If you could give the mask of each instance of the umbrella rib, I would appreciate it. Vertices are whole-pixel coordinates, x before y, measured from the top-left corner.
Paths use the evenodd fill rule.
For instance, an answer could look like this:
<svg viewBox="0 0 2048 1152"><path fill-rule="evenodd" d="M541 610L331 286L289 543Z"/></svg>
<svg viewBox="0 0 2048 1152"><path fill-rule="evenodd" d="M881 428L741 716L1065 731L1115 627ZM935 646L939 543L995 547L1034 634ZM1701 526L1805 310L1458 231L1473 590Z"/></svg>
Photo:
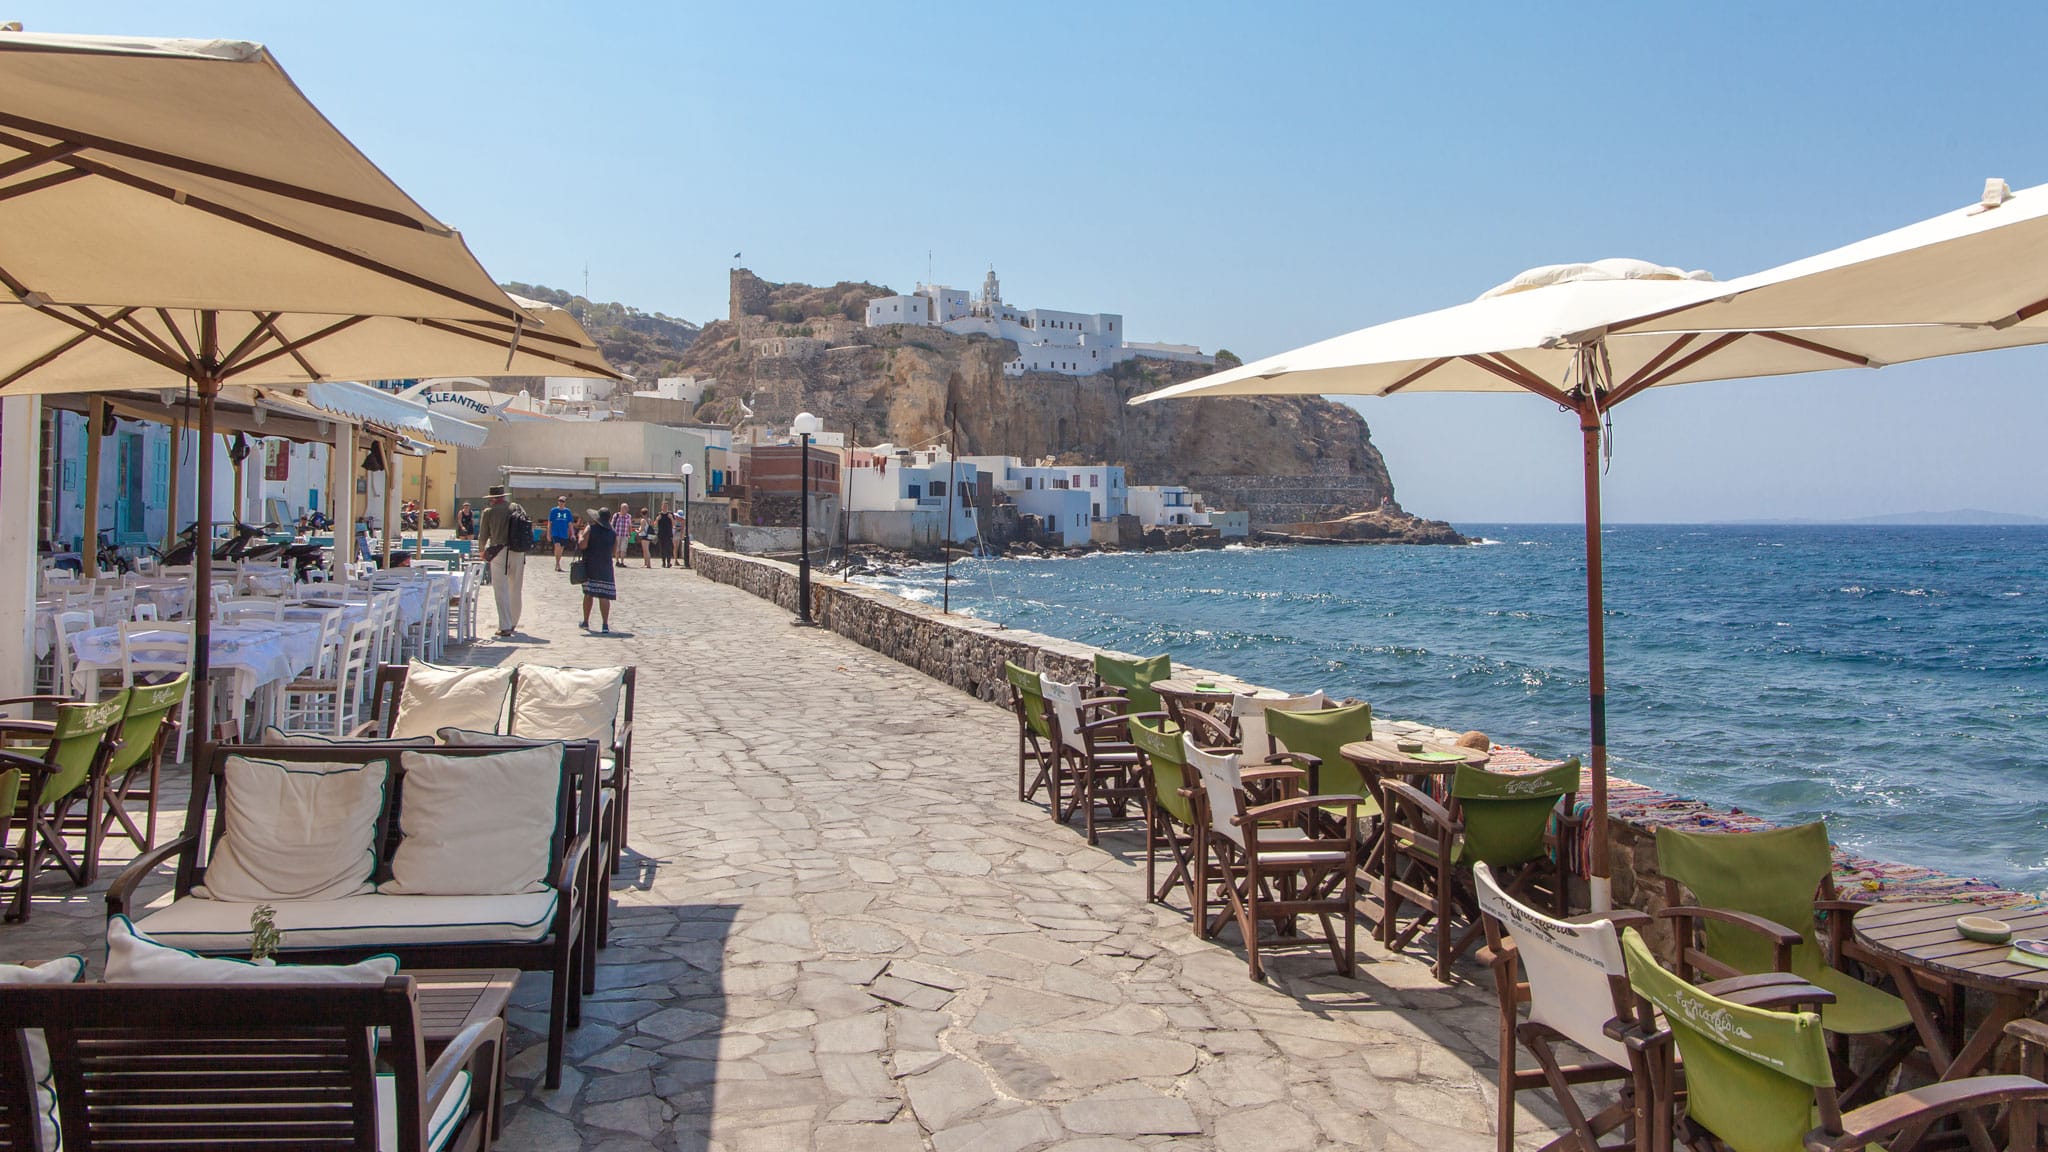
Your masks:
<svg viewBox="0 0 2048 1152"><path fill-rule="evenodd" d="M402 212L240 171L0 112L0 124L55 139L65 150L60 159L87 148L97 151L217 180L410 229L433 233L446 233L444 229L432 226Z"/></svg>
<svg viewBox="0 0 2048 1152"><path fill-rule="evenodd" d="M1669 358L1681 351L1698 337L1698 333L1685 333L1680 335L1621 384L1616 391L1623 394L1628 393L1639 380L1659 369Z"/></svg>
<svg viewBox="0 0 2048 1152"><path fill-rule="evenodd" d="M508 336L517 335L521 343L537 339L560 344L576 349L585 347L572 338L554 333L522 327L498 321L469 320L463 322L469 326L503 333Z"/></svg>
<svg viewBox="0 0 2048 1152"><path fill-rule="evenodd" d="M135 355L181 374L189 370L190 364L137 339L117 326L137 309L128 306L106 317L85 306L67 306L92 320L90 324L68 313L57 305L38 309L42 314L61 321L93 337L101 339Z"/></svg>
<svg viewBox="0 0 2048 1152"><path fill-rule="evenodd" d="M146 328L138 314L133 312L123 317L121 322L125 330L146 341L164 353L166 357L179 358L179 351L168 342ZM183 357L184 361L189 362L189 354Z"/></svg>
<svg viewBox="0 0 2048 1152"><path fill-rule="evenodd" d="M510 303L496 303L475 296L249 214L89 159L73 157L64 162L118 184L179 202L186 206L395 280L496 315L511 317L516 313Z"/></svg>
<svg viewBox="0 0 2048 1152"><path fill-rule="evenodd" d="M89 175L81 170L67 168L61 171L45 175L0 189L0 200L12 199L26 194L71 182Z"/></svg>
<svg viewBox="0 0 2048 1152"><path fill-rule="evenodd" d="M80 332L43 355L31 361L0 379L0 391L4 389L22 378L39 370L71 350L83 344L91 338L91 332Z"/></svg>
<svg viewBox="0 0 2048 1152"><path fill-rule="evenodd" d="M1624 385L1610 393L1606 407L1611 407L1640 392L1657 385L1674 375L1729 346L1750 333L1746 332L1732 332L1722 334L1709 343L1652 375L1646 376L1640 373Z"/></svg>
<svg viewBox="0 0 2048 1152"><path fill-rule="evenodd" d="M362 322L370 317L359 315L349 317L298 340L287 343L281 347L259 356L254 357L235 367L234 374L250 371L281 356L291 354L295 355L297 350ZM308 372L316 379L320 378L318 374ZM229 373L223 372L223 380Z"/></svg>
<svg viewBox="0 0 2048 1152"><path fill-rule="evenodd" d="M230 369L246 355L260 345L265 336L276 336L280 343L285 342L272 325L279 314L275 312L263 313L251 312L257 321L247 334L223 360L223 369Z"/></svg>
<svg viewBox="0 0 2048 1152"><path fill-rule="evenodd" d="M1467 355L1461 358L1498 376L1519 387L1545 397L1567 407L1572 406L1569 397L1561 390L1549 384L1506 355L1498 353L1483 356Z"/></svg>
<svg viewBox="0 0 2048 1152"><path fill-rule="evenodd" d="M80 150L82 145L62 140L54 144L27 150L25 154L12 160L0 163L0 179L7 179L50 163L60 161Z"/></svg>
<svg viewBox="0 0 2048 1152"><path fill-rule="evenodd" d="M196 354L175 321L168 309L159 307L154 310L175 341L188 362L196 360Z"/></svg>
<svg viewBox="0 0 2048 1152"><path fill-rule="evenodd" d="M422 318L418 322L427 327L454 335L461 336L497 347L502 347L503 343L487 335L467 330L462 326L430 318ZM541 349L521 348L524 353L555 362L595 371L601 369L573 358L559 355Z"/></svg>
<svg viewBox="0 0 2048 1152"><path fill-rule="evenodd" d="M1416 381L1450 362L1453 357L1442 357L1434 360L1385 388L1379 393L1382 397L1391 395L1405 388Z"/></svg>
<svg viewBox="0 0 2048 1152"><path fill-rule="evenodd" d="M1826 356L1845 361L1855 366L1866 367L1878 367L1878 363L1864 356L1798 337L1782 331L1759 330L1752 334Z"/></svg>

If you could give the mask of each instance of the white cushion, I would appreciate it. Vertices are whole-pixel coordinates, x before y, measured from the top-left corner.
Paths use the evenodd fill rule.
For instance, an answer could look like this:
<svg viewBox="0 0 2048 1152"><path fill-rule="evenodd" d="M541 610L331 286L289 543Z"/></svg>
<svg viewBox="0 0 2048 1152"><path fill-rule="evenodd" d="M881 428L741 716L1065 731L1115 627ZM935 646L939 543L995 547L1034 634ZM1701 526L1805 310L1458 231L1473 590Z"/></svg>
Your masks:
<svg viewBox="0 0 2048 1152"><path fill-rule="evenodd" d="M545 939L552 929L558 894L553 888L539 893L493 896L417 896L374 893L329 901L274 904L276 928L282 933L281 955L296 949L351 947L394 947L417 944L502 942L523 943ZM138 926L160 942L201 951L246 950L253 904L186 898L149 914Z"/></svg>
<svg viewBox="0 0 2048 1152"><path fill-rule="evenodd" d="M402 739L378 737L335 737L313 732L286 731L274 725L268 725L260 733L258 744L269 746L347 746L353 748L366 746L399 748L410 747L430 747L436 744L435 736L430 735Z"/></svg>
<svg viewBox="0 0 2048 1152"><path fill-rule="evenodd" d="M369 891L376 864L375 825L384 803L389 766L383 759L356 763L291 763L230 756L224 767L225 785L219 817L223 833L209 859L203 887L193 891L202 898L256 902L333 899Z"/></svg>
<svg viewBox="0 0 2048 1152"><path fill-rule="evenodd" d="M179 984L244 982L257 983L307 983L330 984L381 983L398 971L397 957L379 954L350 965L325 965L257 964L247 960L198 956L171 941L143 931L125 915L116 915L108 921L106 982ZM221 911L232 911L240 916L239 950L246 951L249 941L249 918L256 905L187 899L178 904L210 905ZM236 947L232 933L222 933L214 948Z"/></svg>
<svg viewBox="0 0 2048 1152"><path fill-rule="evenodd" d="M429 1118L427 1150L433 1152L442 1148L467 1113L471 1088L471 1076L467 1070L457 1071L455 1080ZM376 1078L379 1129L378 1146L380 1152L398 1152L396 1077L391 1074L379 1074Z"/></svg>
<svg viewBox="0 0 2048 1152"><path fill-rule="evenodd" d="M494 895L539 892L546 887L550 868L565 744L551 744L486 755L444 755L411 751L403 753L404 795L400 818L403 835L392 861L392 879L379 886L382 893L400 895Z"/></svg>
<svg viewBox="0 0 2048 1152"><path fill-rule="evenodd" d="M399 699L392 734L395 738L430 736L439 728L449 726L493 732L500 727L515 668L477 668L434 665L415 660L409 663L405 685Z"/></svg>
<svg viewBox="0 0 2048 1152"><path fill-rule="evenodd" d="M56 1097L46 1039L41 1029L29 1029L24 1031L31 1071L36 1087L38 1121L41 1128L43 1146L52 1149L62 1148ZM0 965L0 983L17 985L74 983L81 980L86 967L85 958L79 955L70 955L39 965Z"/></svg>
<svg viewBox="0 0 2048 1152"><path fill-rule="evenodd" d="M554 737L526 737L449 727L444 727L436 731L435 737L442 745L450 747L470 747L487 746L510 747L534 747L559 742Z"/></svg>
<svg viewBox="0 0 2048 1152"><path fill-rule="evenodd" d="M521 736L566 740L597 739L604 748L612 745L625 671L623 667L584 669L523 665L518 667L518 680L509 732ZM482 727L474 724L458 724L454 726L474 729Z"/></svg>

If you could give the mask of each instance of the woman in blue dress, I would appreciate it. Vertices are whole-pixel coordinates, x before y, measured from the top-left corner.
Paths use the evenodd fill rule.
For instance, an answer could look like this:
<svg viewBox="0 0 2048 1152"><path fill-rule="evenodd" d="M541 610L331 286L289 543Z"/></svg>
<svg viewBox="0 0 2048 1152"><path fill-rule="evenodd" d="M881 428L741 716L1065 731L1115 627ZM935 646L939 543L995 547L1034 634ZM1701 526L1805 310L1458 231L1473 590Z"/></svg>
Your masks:
<svg viewBox="0 0 2048 1152"><path fill-rule="evenodd" d="M593 602L599 607L603 633L609 633L609 619L611 606L616 597L614 558L616 537L609 525L609 517L602 508L592 508L588 512L579 542L582 554L585 576L581 626L588 630Z"/></svg>

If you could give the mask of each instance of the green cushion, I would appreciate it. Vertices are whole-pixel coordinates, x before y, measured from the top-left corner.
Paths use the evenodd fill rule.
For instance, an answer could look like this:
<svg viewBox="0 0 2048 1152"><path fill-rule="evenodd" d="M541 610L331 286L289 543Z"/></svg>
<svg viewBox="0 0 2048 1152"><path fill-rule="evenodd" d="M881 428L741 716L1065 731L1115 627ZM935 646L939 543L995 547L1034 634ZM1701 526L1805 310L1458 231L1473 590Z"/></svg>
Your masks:
<svg viewBox="0 0 2048 1152"><path fill-rule="evenodd" d="M1050 741L1051 737L1042 691L1042 678L1040 673L1025 668L1009 661L1004 663L1006 678L1022 699L1024 711L1024 720L1030 731L1040 739Z"/></svg>
<svg viewBox="0 0 2048 1152"><path fill-rule="evenodd" d="M1451 796L1458 802L1468 848L1468 858L1502 868L1541 859L1549 849L1544 838L1560 799L1576 791L1581 781L1581 763L1575 758L1541 772L1524 774L1495 773L1462 763L1454 772Z"/></svg>
<svg viewBox="0 0 2048 1152"><path fill-rule="evenodd" d="M158 685L139 685L129 690L129 701L122 720L120 747L113 754L108 768L110 776L118 776L147 759L154 747L158 732L184 697L189 681L189 672Z"/></svg>
<svg viewBox="0 0 2048 1152"><path fill-rule="evenodd" d="M1164 704L1158 694L1149 689L1150 683L1171 677L1171 657L1167 654L1144 658L1123 658L1099 652L1094 656L1094 668L1097 679L1106 686L1123 690L1135 712L1161 711Z"/></svg>
<svg viewBox="0 0 2048 1152"><path fill-rule="evenodd" d="M1191 800L1180 795L1180 790L1192 784L1186 764L1182 730L1170 722L1162 721L1157 728L1142 720L1133 719L1128 725L1133 745L1143 753L1149 766L1148 785L1155 803L1177 821L1191 826L1195 823Z"/></svg>
<svg viewBox="0 0 2048 1152"><path fill-rule="evenodd" d="M1710 995L1682 981L1659 965L1636 929L1623 933L1623 947L1633 990L1663 1011L1685 1068L1688 1116L1737 1152L1802 1152L1806 1133L1813 1127L1814 1088L1834 1086L1821 1020L1816 1014L1775 1012L1739 1005Z"/></svg>
<svg viewBox="0 0 2048 1152"><path fill-rule="evenodd" d="M1264 713L1268 733L1282 750L1317 757L1321 762L1316 781L1317 790L1324 795L1359 795L1367 801L1358 808L1362 817L1378 816L1380 811L1357 766L1340 754L1342 745L1372 738L1371 707L1366 702L1338 707L1306 711L1269 710Z"/></svg>

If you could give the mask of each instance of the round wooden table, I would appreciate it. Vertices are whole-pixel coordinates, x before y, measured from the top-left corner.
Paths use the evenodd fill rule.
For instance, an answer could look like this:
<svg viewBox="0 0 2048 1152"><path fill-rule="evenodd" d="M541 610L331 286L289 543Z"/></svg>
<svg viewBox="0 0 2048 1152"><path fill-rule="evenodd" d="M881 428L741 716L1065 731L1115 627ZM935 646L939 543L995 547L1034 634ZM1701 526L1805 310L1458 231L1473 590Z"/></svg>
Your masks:
<svg viewBox="0 0 2048 1152"><path fill-rule="evenodd" d="M1462 764L1483 769L1490 761L1490 752L1457 745L1387 736L1345 744L1339 750L1341 755L1358 767L1368 780L1376 782L1383 775L1410 776L1447 776ZM1397 746L1402 743L1420 744L1420 749L1413 753L1403 751Z"/></svg>
<svg viewBox="0 0 2048 1152"><path fill-rule="evenodd" d="M1193 709L1208 713L1227 705L1242 686L1220 679L1200 679L1189 677L1172 677L1151 682L1148 687L1160 696L1170 717L1180 725L1183 709Z"/></svg>
<svg viewBox="0 0 2048 1152"><path fill-rule="evenodd" d="M1942 1080L1960 1079L1984 1070L2010 1022L2032 1013L2048 993L2048 970L2007 960L2011 945L1982 943L1964 938L1954 924L1958 916L1979 915L2006 922L2016 938L2048 939L2048 909L2010 910L1972 903L1877 904L1857 912L1853 922L1854 939L1891 975L1910 1012L1922 1042ZM1924 986L1929 983L1947 990L1974 989L1990 997L1990 1011L1957 1050L1952 1043L1962 1039L1960 1013L1951 1013L1945 1021ZM1946 998L1960 1006L1960 996Z"/></svg>

